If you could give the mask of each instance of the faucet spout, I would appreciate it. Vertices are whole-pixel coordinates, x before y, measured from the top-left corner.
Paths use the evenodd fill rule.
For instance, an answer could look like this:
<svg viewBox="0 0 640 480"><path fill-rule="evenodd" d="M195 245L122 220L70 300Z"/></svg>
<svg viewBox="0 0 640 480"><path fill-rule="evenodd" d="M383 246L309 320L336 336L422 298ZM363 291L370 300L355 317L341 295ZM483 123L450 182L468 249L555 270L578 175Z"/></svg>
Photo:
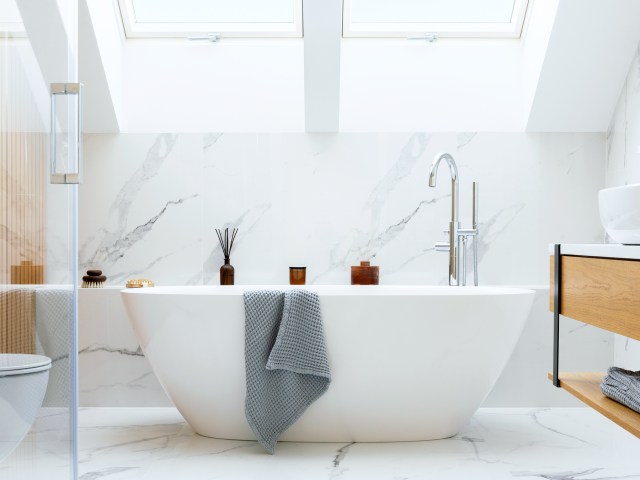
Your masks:
<svg viewBox="0 0 640 480"><path fill-rule="evenodd" d="M444 160L448 165L451 177L451 194L452 198L451 209L451 218L449 228L449 285L459 285L459 269L458 254L460 250L458 231L460 227L459 220L458 193L458 170L454 159L448 152L437 155L431 166L429 177L429 187L436 187L437 171L441 161Z"/></svg>
<svg viewBox="0 0 640 480"><path fill-rule="evenodd" d="M454 158L448 153L441 153L434 160L431 167L429 177L429 187L436 187L437 173L440 162L444 160L449 168L452 184L452 221L457 221L458 217L458 170Z"/></svg>

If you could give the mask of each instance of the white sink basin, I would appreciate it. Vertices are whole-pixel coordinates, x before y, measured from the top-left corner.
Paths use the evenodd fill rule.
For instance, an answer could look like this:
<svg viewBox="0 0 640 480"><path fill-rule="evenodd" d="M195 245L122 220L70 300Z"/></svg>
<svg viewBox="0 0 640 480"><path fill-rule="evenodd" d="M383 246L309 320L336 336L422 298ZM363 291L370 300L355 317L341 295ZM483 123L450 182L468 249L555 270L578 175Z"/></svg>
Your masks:
<svg viewBox="0 0 640 480"><path fill-rule="evenodd" d="M602 224L610 238L615 242L623 244L636 245L640 245L640 184L634 184L625 186L611 188L600 190L599 195L599 206L600 216Z"/></svg>

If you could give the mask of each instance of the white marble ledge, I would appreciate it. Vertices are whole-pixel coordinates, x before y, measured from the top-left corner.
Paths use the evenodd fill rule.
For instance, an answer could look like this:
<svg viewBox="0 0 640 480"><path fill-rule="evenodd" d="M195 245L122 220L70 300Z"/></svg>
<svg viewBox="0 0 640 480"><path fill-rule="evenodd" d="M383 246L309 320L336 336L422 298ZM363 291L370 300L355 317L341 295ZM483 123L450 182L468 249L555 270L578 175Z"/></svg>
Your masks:
<svg viewBox="0 0 640 480"><path fill-rule="evenodd" d="M570 255L591 257L610 258L640 260L640 245L605 244L561 244L561 253L564 255ZM553 255L554 251L554 244L549 244L549 254Z"/></svg>

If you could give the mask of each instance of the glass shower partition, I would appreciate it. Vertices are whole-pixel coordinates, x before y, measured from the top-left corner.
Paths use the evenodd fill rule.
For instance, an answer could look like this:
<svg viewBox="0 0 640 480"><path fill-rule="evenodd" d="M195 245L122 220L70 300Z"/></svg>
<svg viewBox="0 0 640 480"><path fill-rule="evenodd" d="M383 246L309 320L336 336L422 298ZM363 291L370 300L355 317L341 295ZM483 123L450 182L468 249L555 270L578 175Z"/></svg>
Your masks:
<svg viewBox="0 0 640 480"><path fill-rule="evenodd" d="M81 177L81 87L78 83L77 14L79 0L0 0L0 359L0 480L43 479L52 480L77 478L77 203L77 184ZM32 422L24 412L35 405L36 418ZM40 393L35 379L45 377L49 374ZM51 367L46 369L47 359L51 359ZM20 423L27 426L20 432Z"/></svg>

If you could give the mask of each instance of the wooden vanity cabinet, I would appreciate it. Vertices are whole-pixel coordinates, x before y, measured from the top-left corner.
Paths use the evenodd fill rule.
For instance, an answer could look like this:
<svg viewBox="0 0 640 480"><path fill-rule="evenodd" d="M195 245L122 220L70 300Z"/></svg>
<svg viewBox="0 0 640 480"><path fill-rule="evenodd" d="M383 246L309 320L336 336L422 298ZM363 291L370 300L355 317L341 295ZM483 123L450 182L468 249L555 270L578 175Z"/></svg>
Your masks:
<svg viewBox="0 0 640 480"><path fill-rule="evenodd" d="M558 326L561 315L640 341L640 260L620 258L586 256L563 254L560 245L556 245L555 253L550 260L550 309L554 314L554 369L558 377L554 384L564 389L636 436L640 437L640 414L610 399L602 394L599 386L605 373L597 372L558 372L559 335ZM548 377L554 382L554 372L550 372ZM556 289L556 279L560 279ZM559 268L556 273L556 264Z"/></svg>

